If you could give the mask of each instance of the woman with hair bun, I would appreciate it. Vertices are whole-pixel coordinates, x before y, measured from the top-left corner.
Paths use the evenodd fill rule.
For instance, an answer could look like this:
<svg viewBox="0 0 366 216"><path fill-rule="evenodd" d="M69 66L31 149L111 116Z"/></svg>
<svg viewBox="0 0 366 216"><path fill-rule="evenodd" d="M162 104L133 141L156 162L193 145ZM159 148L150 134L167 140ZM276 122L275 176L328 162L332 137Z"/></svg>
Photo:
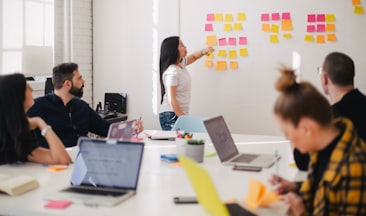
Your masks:
<svg viewBox="0 0 366 216"><path fill-rule="evenodd" d="M293 70L284 67L279 70L281 74L276 83L276 89L281 93L274 104L274 114L279 127L289 141L301 152L310 154L310 162L307 179L301 185L294 182L287 181L279 176L273 175L270 181L273 185L277 184L277 190L282 196L283 201L289 205L292 215L366 215L366 145L364 141L358 137L354 127L350 120L343 118L333 119L331 106L325 97L313 86L308 82L303 82L297 83L295 74Z"/></svg>

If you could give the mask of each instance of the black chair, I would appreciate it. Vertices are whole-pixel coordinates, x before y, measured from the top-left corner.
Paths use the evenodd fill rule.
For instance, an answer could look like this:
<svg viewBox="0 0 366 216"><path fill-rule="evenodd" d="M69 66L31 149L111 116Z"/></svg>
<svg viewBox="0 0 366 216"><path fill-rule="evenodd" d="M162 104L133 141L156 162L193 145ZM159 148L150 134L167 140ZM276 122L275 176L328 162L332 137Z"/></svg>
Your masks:
<svg viewBox="0 0 366 216"><path fill-rule="evenodd" d="M45 95L51 93L53 93L54 87L52 82L52 78L50 77L49 76L46 80L45 85Z"/></svg>

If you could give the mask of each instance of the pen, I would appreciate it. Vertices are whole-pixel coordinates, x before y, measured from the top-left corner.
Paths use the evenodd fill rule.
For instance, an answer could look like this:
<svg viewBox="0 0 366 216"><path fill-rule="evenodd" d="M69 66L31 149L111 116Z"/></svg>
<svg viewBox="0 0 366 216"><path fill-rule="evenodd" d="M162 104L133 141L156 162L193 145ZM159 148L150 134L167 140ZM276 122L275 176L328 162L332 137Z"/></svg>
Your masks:
<svg viewBox="0 0 366 216"><path fill-rule="evenodd" d="M137 127L136 138L138 138L139 132L139 127L138 129ZM139 118L139 121L143 120L142 119L142 113Z"/></svg>
<svg viewBox="0 0 366 216"><path fill-rule="evenodd" d="M275 167L276 171L275 169L276 175L276 180L279 176L279 168L278 161L279 157L277 149L276 149L274 154L275 160ZM277 188L278 183L277 179L276 182L275 187Z"/></svg>

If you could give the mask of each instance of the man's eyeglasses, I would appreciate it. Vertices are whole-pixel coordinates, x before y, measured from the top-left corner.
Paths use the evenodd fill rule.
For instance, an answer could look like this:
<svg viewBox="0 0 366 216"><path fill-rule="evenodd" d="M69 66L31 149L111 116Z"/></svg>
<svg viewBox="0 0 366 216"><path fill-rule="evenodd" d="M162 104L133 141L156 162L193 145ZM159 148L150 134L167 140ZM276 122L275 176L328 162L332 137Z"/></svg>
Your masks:
<svg viewBox="0 0 366 216"><path fill-rule="evenodd" d="M323 72L323 68L321 67L317 67L317 72L320 76Z"/></svg>

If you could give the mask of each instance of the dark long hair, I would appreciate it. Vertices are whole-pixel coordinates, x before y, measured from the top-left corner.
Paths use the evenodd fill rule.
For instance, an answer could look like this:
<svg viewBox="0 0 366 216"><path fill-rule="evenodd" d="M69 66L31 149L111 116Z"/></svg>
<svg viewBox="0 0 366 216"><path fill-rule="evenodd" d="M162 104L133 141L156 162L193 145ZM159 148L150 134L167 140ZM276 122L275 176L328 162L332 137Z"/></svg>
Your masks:
<svg viewBox="0 0 366 216"><path fill-rule="evenodd" d="M29 130L29 125L26 116L24 108L25 95L26 87L26 80L23 74L15 73L16 74L4 75L0 76L0 152L3 152L11 146L14 146L18 156L22 156L22 150L20 138L21 140Z"/></svg>
<svg viewBox="0 0 366 216"><path fill-rule="evenodd" d="M161 45L160 58L160 77L161 97L161 103L163 102L163 98L166 90L165 89L163 81L163 74L169 66L176 63L179 57L178 47L179 43L179 37L177 36L174 36L164 39Z"/></svg>

